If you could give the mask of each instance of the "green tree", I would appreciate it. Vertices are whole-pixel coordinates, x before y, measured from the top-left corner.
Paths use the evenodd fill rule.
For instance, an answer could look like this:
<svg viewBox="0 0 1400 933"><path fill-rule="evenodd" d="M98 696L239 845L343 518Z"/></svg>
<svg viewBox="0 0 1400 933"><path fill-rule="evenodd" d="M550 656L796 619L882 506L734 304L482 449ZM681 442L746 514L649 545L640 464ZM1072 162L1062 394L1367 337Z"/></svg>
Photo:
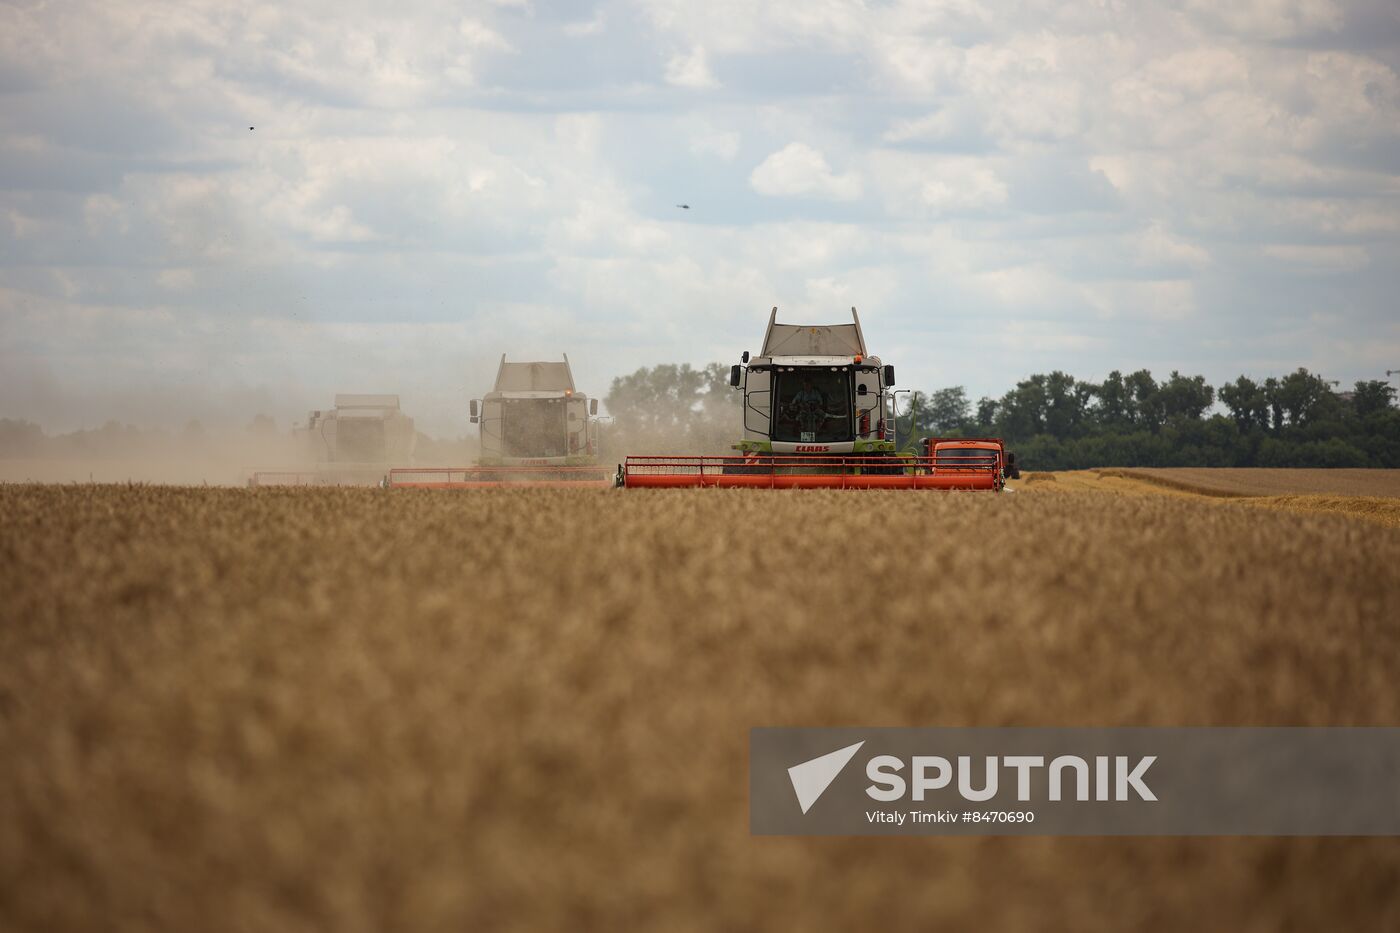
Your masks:
<svg viewBox="0 0 1400 933"><path fill-rule="evenodd" d="M670 448L680 452L722 453L742 436L741 394L728 385L729 367L719 363L712 363L698 370L687 364L662 364L613 379L605 399L607 410L615 421L610 436L610 447L619 444L640 450Z"/></svg>
<svg viewBox="0 0 1400 933"><path fill-rule="evenodd" d="M1205 382L1204 376L1186 377L1174 370L1165 382L1161 384L1158 391L1163 417L1168 420L1199 420L1214 401L1214 389Z"/></svg>
<svg viewBox="0 0 1400 933"><path fill-rule="evenodd" d="M978 434L988 434L992 432L997 418L999 405L995 399L984 396L977 403L975 416L976 422L976 430Z"/></svg>
<svg viewBox="0 0 1400 933"><path fill-rule="evenodd" d="M1045 420L1046 402L1045 379L1044 375L1035 375L1018 383L1017 387L1003 396L998 406L997 431L1005 438L1012 440L1027 440L1045 432Z"/></svg>
<svg viewBox="0 0 1400 933"><path fill-rule="evenodd" d="M1126 382L1121 372L1114 369L1099 387L1097 392L1098 400L1093 419L1102 427L1118 430L1131 426L1135 420L1135 405L1131 388Z"/></svg>
<svg viewBox="0 0 1400 933"><path fill-rule="evenodd" d="M1269 413L1269 421L1268 426L1270 430L1276 433L1283 428L1284 420L1284 410L1281 401L1279 380L1274 377L1267 377L1262 387Z"/></svg>
<svg viewBox="0 0 1400 933"><path fill-rule="evenodd" d="M1320 377L1310 373L1306 368L1301 368L1280 380L1276 391L1277 405L1286 414L1288 425L1299 426L1306 424L1309 420L1322 417L1329 407L1335 407L1336 399L1327 382Z"/></svg>
<svg viewBox="0 0 1400 933"><path fill-rule="evenodd" d="M935 390L927 399L927 426L936 435L945 436L964 431L968 425L971 406L963 386L957 386Z"/></svg>
<svg viewBox="0 0 1400 933"><path fill-rule="evenodd" d="M1090 417L1090 404L1097 391L1097 387L1091 384L1078 382L1066 373L1057 370L1044 377L1045 407L1044 427L1048 434L1060 438L1077 436Z"/></svg>
<svg viewBox="0 0 1400 933"><path fill-rule="evenodd" d="M1124 381L1132 401L1133 425L1145 427L1154 432L1160 428L1166 418L1157 383L1148 370L1140 370L1128 375Z"/></svg>
<svg viewBox="0 0 1400 933"><path fill-rule="evenodd" d="M629 375L614 378L605 399L608 411L613 417L619 431L631 434L683 435L690 430L705 382L704 372L693 369L689 364L661 364L650 368L641 368Z"/></svg>
<svg viewBox="0 0 1400 933"><path fill-rule="evenodd" d="M1240 431L1246 432L1254 428L1265 429L1269 427L1269 402L1264 387L1242 375L1236 381L1221 386L1218 392L1219 399L1229 410Z"/></svg>
<svg viewBox="0 0 1400 933"><path fill-rule="evenodd" d="M1352 402L1356 414L1362 418L1391 408L1397 392L1388 382L1377 380L1355 382Z"/></svg>

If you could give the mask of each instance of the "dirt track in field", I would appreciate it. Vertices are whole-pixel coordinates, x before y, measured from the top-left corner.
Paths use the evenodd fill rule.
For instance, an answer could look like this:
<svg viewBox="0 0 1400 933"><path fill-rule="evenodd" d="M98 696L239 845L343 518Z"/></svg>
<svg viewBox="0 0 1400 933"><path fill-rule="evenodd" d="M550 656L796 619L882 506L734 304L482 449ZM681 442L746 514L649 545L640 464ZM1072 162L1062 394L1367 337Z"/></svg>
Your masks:
<svg viewBox="0 0 1400 933"><path fill-rule="evenodd" d="M1400 712L1400 534L1379 524L1161 495L1099 495L1060 479L1024 485L1021 494L695 491L690 492L274 490L0 485L0 928L57 930L872 929L1394 929L1400 926L1400 839L766 839L747 835L746 730L755 725L1398 725Z"/></svg>

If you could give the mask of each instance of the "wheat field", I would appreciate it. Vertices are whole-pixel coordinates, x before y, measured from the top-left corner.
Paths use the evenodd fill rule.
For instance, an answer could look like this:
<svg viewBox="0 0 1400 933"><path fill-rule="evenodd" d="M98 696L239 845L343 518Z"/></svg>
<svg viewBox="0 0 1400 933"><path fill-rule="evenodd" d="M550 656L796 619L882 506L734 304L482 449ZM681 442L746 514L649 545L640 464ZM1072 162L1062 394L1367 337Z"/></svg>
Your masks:
<svg viewBox="0 0 1400 933"><path fill-rule="evenodd" d="M1400 533L1376 523L1165 495L1105 495L1047 481L1010 493L499 490L471 492L6 485L0 497L0 930L695 930L1004 928L1029 930L1400 929L1400 839L765 838L748 835L746 751L750 727L782 725L1398 725L1400 713Z"/></svg>

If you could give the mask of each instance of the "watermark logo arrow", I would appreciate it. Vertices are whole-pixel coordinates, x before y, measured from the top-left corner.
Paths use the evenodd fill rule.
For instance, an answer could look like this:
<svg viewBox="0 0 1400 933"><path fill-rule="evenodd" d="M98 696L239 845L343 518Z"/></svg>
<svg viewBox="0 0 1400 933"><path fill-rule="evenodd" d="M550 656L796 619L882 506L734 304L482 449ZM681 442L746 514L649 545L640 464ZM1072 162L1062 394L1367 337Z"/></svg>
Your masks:
<svg viewBox="0 0 1400 933"><path fill-rule="evenodd" d="M788 768L788 774L803 814L807 813L863 745L862 741Z"/></svg>

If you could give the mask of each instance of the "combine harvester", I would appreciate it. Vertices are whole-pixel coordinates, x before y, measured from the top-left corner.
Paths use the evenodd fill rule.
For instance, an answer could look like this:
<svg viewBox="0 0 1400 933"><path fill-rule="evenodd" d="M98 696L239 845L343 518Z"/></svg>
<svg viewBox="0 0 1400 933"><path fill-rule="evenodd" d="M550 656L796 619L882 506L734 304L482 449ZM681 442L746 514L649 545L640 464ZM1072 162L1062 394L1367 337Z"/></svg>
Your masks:
<svg viewBox="0 0 1400 933"><path fill-rule="evenodd" d="M743 392L743 440L735 446L738 456L630 456L617 468L616 485L626 488L726 487L761 488L821 488L946 490L967 489L1002 491L1007 475L1015 476L1014 456L1006 453L999 439L925 439L920 455L897 452L895 440L894 367L868 354L856 308L849 324L810 326L777 323L775 306L770 316L761 355L751 360L747 350L731 371L730 384Z"/></svg>
<svg viewBox="0 0 1400 933"><path fill-rule="evenodd" d="M306 426L294 428L293 437L304 463L296 468L255 472L249 480L249 486L298 485L379 485L391 463L411 462L417 437L413 419L401 413L398 395L336 394L334 409L310 411Z"/></svg>
<svg viewBox="0 0 1400 933"><path fill-rule="evenodd" d="M597 459L597 400L576 391L567 355L562 362L508 362L503 353L493 390L480 400L470 401L470 421L480 426L480 456L476 466L449 468L396 468L389 471L385 484L391 488L467 489L500 486L610 486L612 477Z"/></svg>

